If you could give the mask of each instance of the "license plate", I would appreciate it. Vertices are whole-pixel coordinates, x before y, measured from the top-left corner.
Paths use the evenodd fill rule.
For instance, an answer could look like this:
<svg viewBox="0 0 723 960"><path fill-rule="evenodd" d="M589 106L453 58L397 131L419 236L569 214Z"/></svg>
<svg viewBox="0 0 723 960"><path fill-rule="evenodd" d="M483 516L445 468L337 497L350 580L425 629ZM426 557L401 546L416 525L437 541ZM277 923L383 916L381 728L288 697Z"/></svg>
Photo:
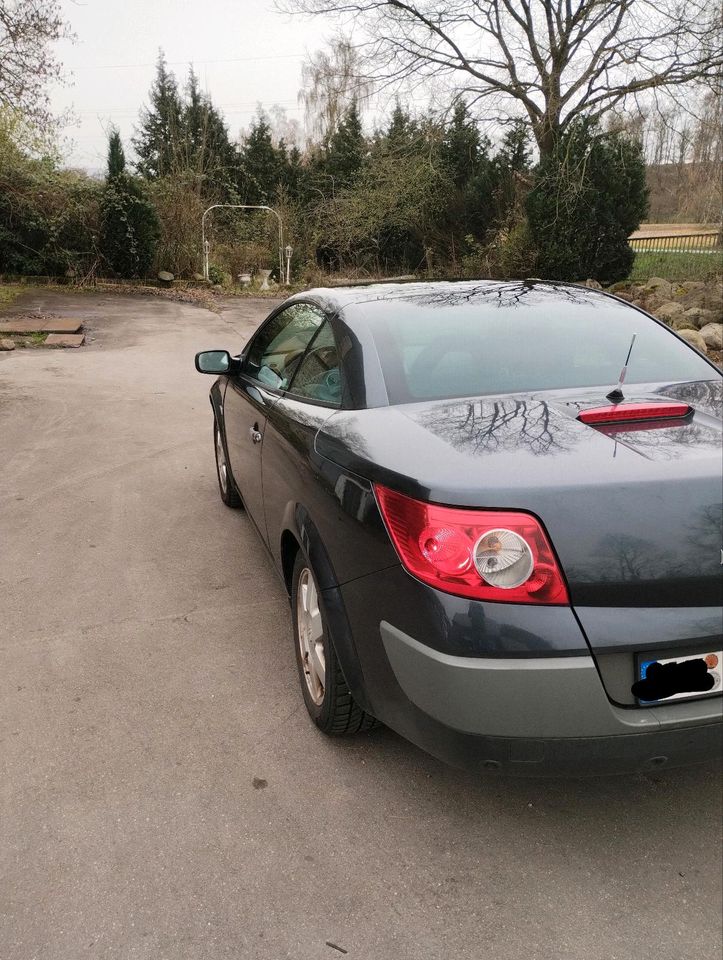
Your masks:
<svg viewBox="0 0 723 960"><path fill-rule="evenodd" d="M638 664L638 680L633 686L632 690L641 705L647 705L705 696L722 692L723 650L667 658L648 659L641 657Z"/></svg>

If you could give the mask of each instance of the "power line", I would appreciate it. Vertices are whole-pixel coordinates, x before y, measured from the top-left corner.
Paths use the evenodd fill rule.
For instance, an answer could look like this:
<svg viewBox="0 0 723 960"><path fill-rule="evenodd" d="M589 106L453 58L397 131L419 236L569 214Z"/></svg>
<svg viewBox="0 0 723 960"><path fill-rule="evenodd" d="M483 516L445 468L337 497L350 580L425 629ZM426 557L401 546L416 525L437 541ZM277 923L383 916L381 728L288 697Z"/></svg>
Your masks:
<svg viewBox="0 0 723 960"><path fill-rule="evenodd" d="M286 55L279 55L231 58L196 60L192 58L178 61L167 61L167 66L184 66L190 63L194 65L201 65L266 61L273 61L305 58L305 54L290 54ZM144 62L140 63L114 64L83 65L73 68L72 73L87 70L124 69L132 69L156 66L156 62Z"/></svg>

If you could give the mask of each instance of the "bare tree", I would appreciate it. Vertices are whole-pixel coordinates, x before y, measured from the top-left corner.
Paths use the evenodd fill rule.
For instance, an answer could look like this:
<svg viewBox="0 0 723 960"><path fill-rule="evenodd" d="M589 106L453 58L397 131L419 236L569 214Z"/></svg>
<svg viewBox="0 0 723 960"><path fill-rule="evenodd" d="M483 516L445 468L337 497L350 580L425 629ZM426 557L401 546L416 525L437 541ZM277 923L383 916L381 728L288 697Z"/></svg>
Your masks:
<svg viewBox="0 0 723 960"><path fill-rule="evenodd" d="M559 0L384 0L285 0L286 8L313 15L339 14L368 37L357 49L364 62L373 64L376 80L389 83L411 80L427 84L431 78L448 77L470 99L494 98L500 116L514 103L528 115L541 154L550 153L559 134L581 114L595 119L644 92L665 90L715 76L723 63L720 4L713 0Z"/></svg>
<svg viewBox="0 0 723 960"><path fill-rule="evenodd" d="M317 51L302 65L302 89L298 97L305 109L305 118L308 137L326 144L336 130L339 122L345 111L353 100L360 106L371 92L371 84L364 74L361 57L349 39L342 36L335 39L326 50Z"/></svg>
<svg viewBox="0 0 723 960"><path fill-rule="evenodd" d="M67 25L62 16L58 0L0 0L0 106L20 114L25 122L46 133L54 126L47 89L49 85L60 77L60 65L52 49L53 42L70 36Z"/></svg>

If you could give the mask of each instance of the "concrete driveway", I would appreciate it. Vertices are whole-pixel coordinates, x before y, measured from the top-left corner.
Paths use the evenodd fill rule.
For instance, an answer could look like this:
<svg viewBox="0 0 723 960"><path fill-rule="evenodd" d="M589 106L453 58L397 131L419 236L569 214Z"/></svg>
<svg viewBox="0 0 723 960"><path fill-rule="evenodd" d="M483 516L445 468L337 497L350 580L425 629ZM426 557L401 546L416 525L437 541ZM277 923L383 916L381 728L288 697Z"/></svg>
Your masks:
<svg viewBox="0 0 723 960"><path fill-rule="evenodd" d="M0 960L208 960L244 958L304 960L583 960L719 960L721 945L721 781L717 768L703 767L629 779L549 782L480 779L448 769L388 731L349 741L325 740L305 715L297 682L285 595L246 516L223 507L216 490L207 392L211 381L193 372L193 352L212 347L238 348L271 305L247 300L221 314L156 298L82 297L45 306L85 317L93 342L75 351L19 350L0 358Z"/></svg>

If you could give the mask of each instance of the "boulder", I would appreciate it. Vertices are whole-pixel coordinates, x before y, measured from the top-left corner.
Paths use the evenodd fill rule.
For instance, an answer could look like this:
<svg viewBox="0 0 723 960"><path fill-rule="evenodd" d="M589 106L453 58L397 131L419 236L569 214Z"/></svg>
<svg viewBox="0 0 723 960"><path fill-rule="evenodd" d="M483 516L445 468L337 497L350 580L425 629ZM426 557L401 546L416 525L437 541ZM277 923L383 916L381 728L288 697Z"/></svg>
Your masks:
<svg viewBox="0 0 723 960"><path fill-rule="evenodd" d="M633 295L628 291L622 290L618 290L615 294L618 298L628 302L633 302Z"/></svg>
<svg viewBox="0 0 723 960"><path fill-rule="evenodd" d="M7 338L2 338L0 341L0 351L10 351L15 349L15 344L14 340Z"/></svg>
<svg viewBox="0 0 723 960"><path fill-rule="evenodd" d="M639 299L634 299L631 304L635 307L642 308L640 309L645 309L643 301Z"/></svg>
<svg viewBox="0 0 723 960"><path fill-rule="evenodd" d="M666 323L670 323L675 319L684 314L684 307L679 303L672 301L666 301L654 310L656 317Z"/></svg>
<svg viewBox="0 0 723 960"><path fill-rule="evenodd" d="M168 271L160 270L157 275L160 282L165 286L172 284L174 280L174 274Z"/></svg>
<svg viewBox="0 0 723 960"><path fill-rule="evenodd" d="M673 286L670 281L664 279L659 277L651 277L645 285L645 290L651 292L656 292L660 295L666 297L672 296Z"/></svg>
<svg viewBox="0 0 723 960"><path fill-rule="evenodd" d="M699 330L699 334L705 343L707 349L717 351L723 350L723 324L719 323L708 323Z"/></svg>
<svg viewBox="0 0 723 960"><path fill-rule="evenodd" d="M696 329L694 322L684 314L675 316L668 324L673 330L679 331L685 329Z"/></svg>
<svg viewBox="0 0 723 960"><path fill-rule="evenodd" d="M700 307L691 307L684 311L684 317L689 321L688 325L695 328L699 329L709 323L717 322L713 311Z"/></svg>
<svg viewBox="0 0 723 960"><path fill-rule="evenodd" d="M585 281L585 286L592 289L602 289L601 283L595 279L589 278Z"/></svg>
<svg viewBox="0 0 723 960"><path fill-rule="evenodd" d="M705 342L699 331L686 328L678 331L679 336L705 354L707 351Z"/></svg>

